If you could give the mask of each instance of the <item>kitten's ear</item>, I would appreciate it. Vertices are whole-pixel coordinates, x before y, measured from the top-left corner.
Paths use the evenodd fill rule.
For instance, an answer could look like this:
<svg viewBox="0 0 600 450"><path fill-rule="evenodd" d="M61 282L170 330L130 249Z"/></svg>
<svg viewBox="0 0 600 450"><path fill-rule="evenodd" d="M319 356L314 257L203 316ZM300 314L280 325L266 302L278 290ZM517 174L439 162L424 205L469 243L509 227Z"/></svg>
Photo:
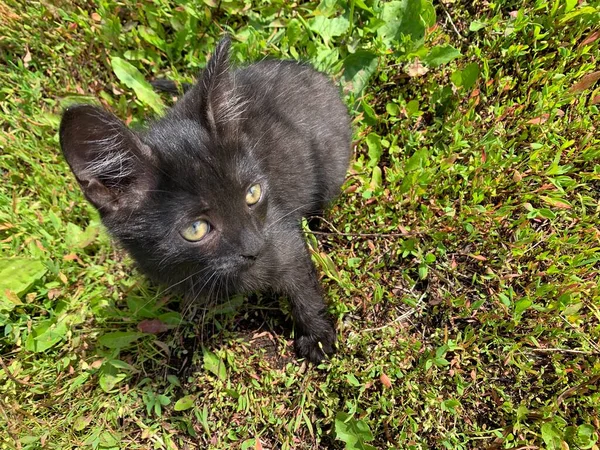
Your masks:
<svg viewBox="0 0 600 450"><path fill-rule="evenodd" d="M113 212L125 206L131 206L140 201L152 182L151 165L152 153L127 126L115 116L101 108L88 105L78 105L69 108L64 112L60 127L60 142L63 153L85 195L91 203L103 213Z"/></svg>
<svg viewBox="0 0 600 450"><path fill-rule="evenodd" d="M204 124L212 133L216 133L220 131L229 124L235 121L243 111L244 102L240 101L235 92L235 83L232 75L230 71L229 52L231 43L229 37L225 37L220 41L209 62L202 76L201 84L202 88L201 115Z"/></svg>

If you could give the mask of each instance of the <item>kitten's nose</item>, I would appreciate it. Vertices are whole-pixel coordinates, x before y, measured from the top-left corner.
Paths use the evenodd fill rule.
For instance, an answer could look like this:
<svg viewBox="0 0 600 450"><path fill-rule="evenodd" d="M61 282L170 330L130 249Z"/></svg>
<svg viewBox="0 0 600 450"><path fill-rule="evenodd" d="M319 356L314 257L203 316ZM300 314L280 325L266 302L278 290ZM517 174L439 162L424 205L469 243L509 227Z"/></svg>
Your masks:
<svg viewBox="0 0 600 450"><path fill-rule="evenodd" d="M241 256L246 259L252 261L256 260L262 249L262 245L258 246L257 244L256 246L252 246L250 247L246 246L242 251Z"/></svg>
<svg viewBox="0 0 600 450"><path fill-rule="evenodd" d="M264 244L264 240L260 236L256 235L252 235L246 234L244 241L243 247L241 249L240 255L248 261L253 261L257 259L261 252L263 248Z"/></svg>

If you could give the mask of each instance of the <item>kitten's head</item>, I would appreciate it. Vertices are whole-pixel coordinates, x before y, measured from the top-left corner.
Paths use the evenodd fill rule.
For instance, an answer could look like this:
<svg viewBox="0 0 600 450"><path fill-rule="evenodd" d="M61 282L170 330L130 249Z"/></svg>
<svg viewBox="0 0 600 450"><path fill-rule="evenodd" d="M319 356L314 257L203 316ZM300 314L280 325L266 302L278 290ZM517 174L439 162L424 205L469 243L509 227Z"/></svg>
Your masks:
<svg viewBox="0 0 600 450"><path fill-rule="evenodd" d="M201 291L225 279L238 289L251 284L243 274L259 270L268 242L266 225L269 200L268 180L259 160L254 158L251 145L237 129L243 104L235 95L235 89L228 63L228 40L223 40L219 45L199 82L186 96L180 105L142 134L135 133L116 117L99 107L82 105L69 108L64 114L60 129L60 139L62 150L86 197L99 211L108 229L129 251L144 271L159 281L175 284L189 277Z"/></svg>

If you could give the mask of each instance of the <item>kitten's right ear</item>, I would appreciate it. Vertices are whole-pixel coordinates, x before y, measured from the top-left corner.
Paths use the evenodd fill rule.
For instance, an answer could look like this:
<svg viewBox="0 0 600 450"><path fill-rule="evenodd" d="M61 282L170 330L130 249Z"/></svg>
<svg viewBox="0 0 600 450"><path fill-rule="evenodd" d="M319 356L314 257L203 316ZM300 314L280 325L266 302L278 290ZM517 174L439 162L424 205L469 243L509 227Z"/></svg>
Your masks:
<svg viewBox="0 0 600 450"><path fill-rule="evenodd" d="M110 113L99 107L87 105L78 105L69 108L64 112L60 127L60 143L64 155L87 199L103 213L113 212L125 206L132 206L141 200L152 181L151 161L152 153L123 122Z"/></svg>

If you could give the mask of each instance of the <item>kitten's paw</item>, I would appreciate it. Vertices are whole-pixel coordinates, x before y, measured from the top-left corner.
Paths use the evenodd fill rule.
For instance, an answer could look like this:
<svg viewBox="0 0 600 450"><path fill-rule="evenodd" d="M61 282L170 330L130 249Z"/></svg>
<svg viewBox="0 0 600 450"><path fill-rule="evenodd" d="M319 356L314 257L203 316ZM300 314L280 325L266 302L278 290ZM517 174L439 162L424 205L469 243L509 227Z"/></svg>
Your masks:
<svg viewBox="0 0 600 450"><path fill-rule="evenodd" d="M295 339L295 352L299 358L305 358L316 365L328 356L333 354L336 349L335 345L336 341L336 337L334 329L330 326L328 329L320 330L318 334L303 335L299 336Z"/></svg>

